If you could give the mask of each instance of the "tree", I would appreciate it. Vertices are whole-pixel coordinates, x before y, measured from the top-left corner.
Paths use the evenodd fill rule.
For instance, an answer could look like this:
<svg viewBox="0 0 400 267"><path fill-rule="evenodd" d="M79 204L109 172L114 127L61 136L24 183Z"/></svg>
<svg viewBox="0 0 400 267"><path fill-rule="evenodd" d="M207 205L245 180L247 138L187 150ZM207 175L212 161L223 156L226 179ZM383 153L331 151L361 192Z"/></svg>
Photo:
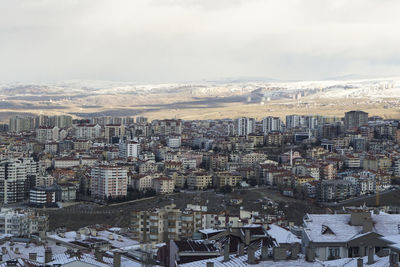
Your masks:
<svg viewBox="0 0 400 267"><path fill-rule="evenodd" d="M256 187L257 183L256 179L249 179L248 181L250 185L254 187L255 185Z"/></svg>
<svg viewBox="0 0 400 267"><path fill-rule="evenodd" d="M151 189L147 189L145 192L144 197L151 197L156 195L156 191L154 189L150 188Z"/></svg>
<svg viewBox="0 0 400 267"><path fill-rule="evenodd" d="M225 185L220 188L220 192L225 194L227 193L231 193L232 191L232 187L228 184Z"/></svg>

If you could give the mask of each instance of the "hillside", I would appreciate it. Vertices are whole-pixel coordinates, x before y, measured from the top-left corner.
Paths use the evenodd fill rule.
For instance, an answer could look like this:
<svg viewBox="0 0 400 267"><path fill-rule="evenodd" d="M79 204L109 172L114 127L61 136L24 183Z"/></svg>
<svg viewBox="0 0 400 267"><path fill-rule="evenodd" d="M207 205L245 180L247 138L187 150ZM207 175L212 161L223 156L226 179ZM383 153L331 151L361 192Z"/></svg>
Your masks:
<svg viewBox="0 0 400 267"><path fill-rule="evenodd" d="M17 113L52 114L70 114L76 117L109 115L114 116L133 116L140 115L147 116L151 119L156 118L178 117L185 119L202 119L247 116L259 118L267 115L282 116L289 113L310 114L322 114L340 116L346 111L352 109L363 109L374 115L379 115L388 118L398 118L400 105L400 78L338 81L266 82L210 82L187 84L139 84L124 82L96 81L73 81L29 84L15 83L0 84L0 119L4 121L10 116Z"/></svg>

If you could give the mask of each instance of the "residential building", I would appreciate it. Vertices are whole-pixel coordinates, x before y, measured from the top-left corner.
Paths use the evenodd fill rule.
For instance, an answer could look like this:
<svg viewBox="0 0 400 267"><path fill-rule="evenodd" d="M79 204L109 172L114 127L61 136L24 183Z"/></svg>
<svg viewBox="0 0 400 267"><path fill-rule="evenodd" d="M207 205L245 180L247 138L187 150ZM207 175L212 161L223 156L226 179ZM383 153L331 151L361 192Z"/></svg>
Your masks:
<svg viewBox="0 0 400 267"><path fill-rule="evenodd" d="M12 159L4 160L0 162L0 203L6 204L19 202L23 201L27 198L29 182L28 183L27 177L31 175L36 176L37 174L37 163L31 159L27 158L22 158L18 159Z"/></svg>
<svg viewBox="0 0 400 267"><path fill-rule="evenodd" d="M269 116L262 119L262 129L263 133L275 132L279 132L282 131L282 126L283 124L280 118L278 117L273 117Z"/></svg>
<svg viewBox="0 0 400 267"><path fill-rule="evenodd" d="M192 189L201 190L206 188L210 186L212 186L212 176L208 173L204 171L195 171L191 173L187 179L187 183L189 188Z"/></svg>
<svg viewBox="0 0 400 267"><path fill-rule="evenodd" d="M104 135L106 142L111 143L119 143L120 139L125 135L125 126L122 124L106 124L104 130L105 128L105 135Z"/></svg>
<svg viewBox="0 0 400 267"><path fill-rule="evenodd" d="M347 214L306 214L303 220L304 225L302 237L302 246L317 259L323 261L344 258L353 258L365 256L371 253L373 255L380 250L388 246L390 242L385 241L380 237L398 235L398 223L400 219L400 215L396 214L375 214L370 211L354 210Z"/></svg>
<svg viewBox="0 0 400 267"><path fill-rule="evenodd" d="M125 158L133 157L136 158L139 156L140 150L140 145L138 142L132 141L128 141L119 144L119 153L120 157Z"/></svg>
<svg viewBox="0 0 400 267"><path fill-rule="evenodd" d="M344 121L344 125L345 129L357 128L368 124L368 113L361 111L350 111L345 113Z"/></svg>
<svg viewBox="0 0 400 267"><path fill-rule="evenodd" d="M101 126L97 124L96 125L92 124L81 124L75 126L76 132L76 136L78 139L91 140L101 137Z"/></svg>
<svg viewBox="0 0 400 267"><path fill-rule="evenodd" d="M91 193L92 197L99 198L111 197L113 198L127 195L127 172L126 168L122 167L115 166L109 165L98 165L100 166L93 167L91 171Z"/></svg>
<svg viewBox="0 0 400 267"><path fill-rule="evenodd" d="M131 187L137 190L142 191L152 188L152 183L153 177L150 175L140 174L136 174L138 175L133 175L129 177L131 180Z"/></svg>
<svg viewBox="0 0 400 267"><path fill-rule="evenodd" d="M165 177L159 177L152 179L152 187L157 193L162 194L168 194L173 193L173 192L175 188L175 180L171 178Z"/></svg>
<svg viewBox="0 0 400 267"><path fill-rule="evenodd" d="M227 171L222 171L220 172L216 172L215 175L216 181L215 179L216 184L218 187L222 187L226 185L232 186L232 187L236 186L242 181L242 177L239 173L235 172Z"/></svg>
<svg viewBox="0 0 400 267"><path fill-rule="evenodd" d="M253 118L249 118L243 117L242 118L238 118L236 121L235 128L236 135L241 136L246 136L254 132L255 132L255 121Z"/></svg>

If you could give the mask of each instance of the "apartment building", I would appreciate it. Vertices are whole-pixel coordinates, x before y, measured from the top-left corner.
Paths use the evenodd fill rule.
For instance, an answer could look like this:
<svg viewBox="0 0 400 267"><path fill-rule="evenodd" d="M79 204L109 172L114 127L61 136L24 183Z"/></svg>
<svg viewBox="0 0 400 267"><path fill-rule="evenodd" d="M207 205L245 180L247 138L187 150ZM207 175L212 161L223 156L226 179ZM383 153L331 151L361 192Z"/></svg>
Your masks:
<svg viewBox="0 0 400 267"><path fill-rule="evenodd" d="M106 142L113 143L115 143L119 141L125 134L125 126L122 124L109 124L105 125L105 138Z"/></svg>
<svg viewBox="0 0 400 267"><path fill-rule="evenodd" d="M362 166L364 170L371 170L375 171L382 170L386 170L391 167L392 163L391 159L384 155L370 155L365 158L364 158L362 162Z"/></svg>
<svg viewBox="0 0 400 267"><path fill-rule="evenodd" d="M28 190L28 186L27 175L37 175L37 163L29 158L20 158L18 159L12 159L4 160L0 162L0 203L6 204L20 202L25 200Z"/></svg>
<svg viewBox="0 0 400 267"><path fill-rule="evenodd" d="M153 242L159 243L168 241L170 239L175 240L179 240L179 233L181 233L181 225L179 224L180 220L181 212L174 204L172 204L162 208L149 211L133 211L131 215L131 226L133 234L133 239L138 241L142 243Z"/></svg>
<svg viewBox="0 0 400 267"><path fill-rule="evenodd" d="M91 193L93 197L99 198L110 197L114 198L120 196L127 196L127 169L123 167L107 165L100 165L92 168L91 173Z"/></svg>
<svg viewBox="0 0 400 267"><path fill-rule="evenodd" d="M80 165L80 159L76 158L67 157L63 157L61 158L57 158L53 160L53 167L57 169L58 168L69 168L76 167Z"/></svg>
<svg viewBox="0 0 400 267"><path fill-rule="evenodd" d="M251 118L244 117L236 119L235 124L235 134L239 136L246 136L254 132L255 132L255 119Z"/></svg>
<svg viewBox="0 0 400 267"><path fill-rule="evenodd" d="M283 124L280 118L278 117L272 117L271 116L263 118L262 123L262 129L263 133L268 133L274 131L278 131L278 132L282 130L282 124Z"/></svg>
<svg viewBox="0 0 400 267"><path fill-rule="evenodd" d="M33 117L26 117L20 116L16 115L18 116L14 116L9 119L9 131L12 132L21 132L33 130L35 127L35 118Z"/></svg>
<svg viewBox="0 0 400 267"><path fill-rule="evenodd" d="M75 134L78 139L92 140L93 139L101 137L101 126L97 124L96 125L92 124L84 124L80 125L76 125L75 128Z"/></svg>
<svg viewBox="0 0 400 267"><path fill-rule="evenodd" d="M368 125L368 113L361 111L350 111L345 113L344 121L344 125L345 129L349 129L366 125L367 123Z"/></svg>
<svg viewBox="0 0 400 267"><path fill-rule="evenodd" d="M241 162L244 163L250 164L259 163L264 161L268 159L268 156L266 154L258 153L248 153L250 154L243 155L241 158Z"/></svg>
<svg viewBox="0 0 400 267"><path fill-rule="evenodd" d="M139 156L140 150L140 145L138 142L132 141L127 141L127 142L119 144L119 156L123 158L127 158L132 157L136 158Z"/></svg>
<svg viewBox="0 0 400 267"><path fill-rule="evenodd" d="M168 194L173 193L173 192L175 188L175 180L167 177L158 177L153 179L152 180L152 187L157 193L162 194Z"/></svg>
<svg viewBox="0 0 400 267"><path fill-rule="evenodd" d="M36 214L30 210L21 210L17 211L9 208L1 208L0 213L0 234L6 234L16 236L28 236L26 235L37 233L48 230L48 217L46 216Z"/></svg>
<svg viewBox="0 0 400 267"><path fill-rule="evenodd" d="M181 135L182 131L182 122L181 120L169 119L164 119L166 120L161 120L153 121L152 124L152 130L155 134L163 136L176 135Z"/></svg>
<svg viewBox="0 0 400 267"><path fill-rule="evenodd" d="M212 177L208 172L202 171L195 171L197 172L192 172L187 179L187 183L189 188L192 189L201 190L208 187L212 185Z"/></svg>
<svg viewBox="0 0 400 267"><path fill-rule="evenodd" d="M172 136L167 139L167 146L170 148L179 148L181 145L181 137L179 136Z"/></svg>
<svg viewBox="0 0 400 267"><path fill-rule="evenodd" d="M149 160L149 161L144 162L139 165L139 172L140 174L153 173L157 171L157 166L154 161Z"/></svg>
<svg viewBox="0 0 400 267"><path fill-rule="evenodd" d="M228 161L228 156L223 154L211 154L213 155L209 155L208 160L209 158L209 168L213 170L226 170L226 168Z"/></svg>
<svg viewBox="0 0 400 267"><path fill-rule="evenodd" d="M349 180L322 180L319 186L318 195L318 199L323 202L340 201L355 196L359 194L359 187L357 182Z"/></svg>
<svg viewBox="0 0 400 267"><path fill-rule="evenodd" d="M282 133L278 132L270 132L266 137L265 142L267 145L274 146L278 146L283 144L283 137Z"/></svg>
<svg viewBox="0 0 400 267"><path fill-rule="evenodd" d="M153 177L150 175L140 174L136 174L138 175L133 175L130 177L128 178L132 179L130 181L132 188L137 189L135 190L143 191L152 188L152 183Z"/></svg>
<svg viewBox="0 0 400 267"><path fill-rule="evenodd" d="M159 243L168 241L169 240L175 240L188 239L192 238L193 233L202 228L202 215L201 211L182 211L176 208L176 204L172 204L160 208L148 211L133 211L131 215L131 227L133 230L134 235L133 239L143 243L150 242L155 242Z"/></svg>
<svg viewBox="0 0 400 267"><path fill-rule="evenodd" d="M344 165L348 168L360 168L361 166L361 160L359 156L355 154L346 154L344 157Z"/></svg>
<svg viewBox="0 0 400 267"><path fill-rule="evenodd" d="M43 143L47 141L56 140L60 139L59 138L59 128L55 126L56 127L44 126L40 126L40 127L36 129L36 140L39 142Z"/></svg>
<svg viewBox="0 0 400 267"><path fill-rule="evenodd" d="M337 170L333 164L331 163L322 163L320 169L320 178L323 179L330 180L335 179L337 174Z"/></svg>
<svg viewBox="0 0 400 267"><path fill-rule="evenodd" d="M252 143L253 143L254 146L262 146L264 143L264 135L249 134L247 137L247 140Z"/></svg>
<svg viewBox="0 0 400 267"><path fill-rule="evenodd" d="M185 173L184 173L177 171L178 172L173 172L171 176L175 181L175 187L181 188L185 188L183 187L187 186L187 179L188 175Z"/></svg>
<svg viewBox="0 0 400 267"><path fill-rule="evenodd" d="M231 187L235 186L242 181L242 177L238 172L226 171L222 171L220 172L216 172L215 175L215 185L219 186L217 187L222 187L226 185L233 186Z"/></svg>

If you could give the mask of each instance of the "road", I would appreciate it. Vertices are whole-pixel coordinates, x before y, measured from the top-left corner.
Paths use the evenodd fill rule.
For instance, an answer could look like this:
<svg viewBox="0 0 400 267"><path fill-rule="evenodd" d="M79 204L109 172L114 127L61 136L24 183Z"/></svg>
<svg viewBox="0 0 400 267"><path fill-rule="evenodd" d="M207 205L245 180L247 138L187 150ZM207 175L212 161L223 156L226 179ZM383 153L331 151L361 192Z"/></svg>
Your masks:
<svg viewBox="0 0 400 267"><path fill-rule="evenodd" d="M355 202L366 200L374 199L376 198L376 194L372 194L374 195L366 195L357 197L339 202L332 202L318 203L320 204L327 207L336 207L351 204ZM387 194L394 192L399 192L400 194L400 190L398 189L391 189L387 190L380 192L380 197Z"/></svg>

